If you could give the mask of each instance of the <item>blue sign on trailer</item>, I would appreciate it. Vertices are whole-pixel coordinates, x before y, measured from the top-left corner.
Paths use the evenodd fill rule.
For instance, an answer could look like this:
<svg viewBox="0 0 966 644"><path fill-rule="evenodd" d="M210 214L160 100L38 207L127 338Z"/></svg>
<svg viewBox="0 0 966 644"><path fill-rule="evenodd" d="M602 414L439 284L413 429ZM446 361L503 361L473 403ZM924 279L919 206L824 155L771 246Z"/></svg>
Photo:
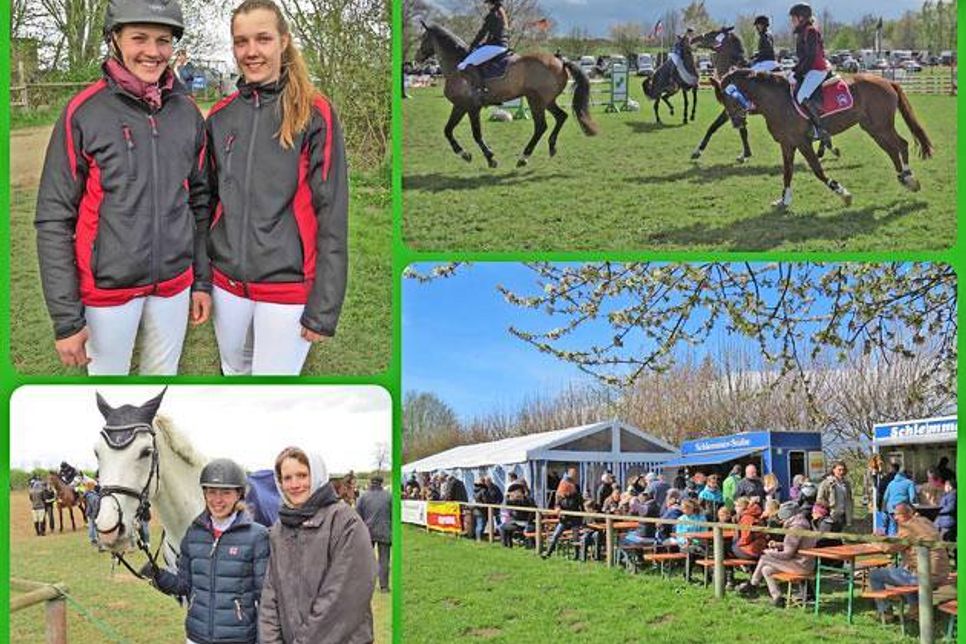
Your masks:
<svg viewBox="0 0 966 644"><path fill-rule="evenodd" d="M878 446L915 444L956 442L957 434L957 416L940 417L874 425L873 443Z"/></svg>

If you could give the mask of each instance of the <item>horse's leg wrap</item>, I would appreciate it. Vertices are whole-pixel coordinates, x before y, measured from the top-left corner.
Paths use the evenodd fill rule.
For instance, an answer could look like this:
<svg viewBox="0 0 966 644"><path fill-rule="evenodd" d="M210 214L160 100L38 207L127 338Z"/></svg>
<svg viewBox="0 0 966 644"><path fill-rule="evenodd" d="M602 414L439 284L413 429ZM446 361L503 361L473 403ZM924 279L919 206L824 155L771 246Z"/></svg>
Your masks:
<svg viewBox="0 0 966 644"><path fill-rule="evenodd" d="M792 202L792 189L789 185L789 187L784 188L781 198L775 201L772 205L777 208L786 208L790 206Z"/></svg>
<svg viewBox="0 0 966 644"><path fill-rule="evenodd" d="M833 179L830 179L827 184L830 189L842 198L843 202L848 206L852 204L852 195L846 188L837 181Z"/></svg>

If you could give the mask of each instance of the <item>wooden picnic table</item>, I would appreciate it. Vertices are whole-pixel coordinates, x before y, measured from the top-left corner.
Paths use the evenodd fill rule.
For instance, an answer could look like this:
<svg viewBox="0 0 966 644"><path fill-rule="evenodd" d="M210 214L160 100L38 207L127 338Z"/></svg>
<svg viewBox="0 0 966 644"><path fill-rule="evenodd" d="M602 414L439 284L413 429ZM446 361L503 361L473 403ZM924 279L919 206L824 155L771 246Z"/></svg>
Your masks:
<svg viewBox="0 0 966 644"><path fill-rule="evenodd" d="M817 548L799 549L799 554L816 558L815 593L815 614L818 615L820 611L820 599L821 579L823 571L836 573L844 572L848 584L847 617L848 624L852 624L856 558L864 556L885 554L882 548L875 544L859 543ZM841 568L823 564L823 560L837 561L844 564Z"/></svg>
<svg viewBox="0 0 966 644"><path fill-rule="evenodd" d="M627 531L635 529L639 526L639 523L635 521L614 521L611 525L612 530L620 532L623 531ZM593 523L588 523L586 527L596 530L600 530L603 531L607 529L607 524L595 522Z"/></svg>
<svg viewBox="0 0 966 644"><path fill-rule="evenodd" d="M713 531L704 531L700 532L687 533L683 535L687 537L704 541L708 541L713 540ZM722 532L724 539L733 539L736 533L732 530L723 530Z"/></svg>

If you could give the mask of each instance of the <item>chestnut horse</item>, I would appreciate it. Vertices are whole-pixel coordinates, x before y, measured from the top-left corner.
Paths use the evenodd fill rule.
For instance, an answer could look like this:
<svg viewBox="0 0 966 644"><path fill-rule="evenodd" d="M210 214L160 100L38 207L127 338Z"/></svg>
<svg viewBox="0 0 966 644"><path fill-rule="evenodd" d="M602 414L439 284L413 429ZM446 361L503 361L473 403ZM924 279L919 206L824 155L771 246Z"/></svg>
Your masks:
<svg viewBox="0 0 966 644"><path fill-rule="evenodd" d="M57 495L57 499L56 503L58 511L60 524L60 532L63 532L64 528L63 510L67 507L72 527L72 532L77 530L73 510L76 506L80 511L82 520L86 521L86 505L84 502L84 497L68 485L64 483L56 472L50 471L48 474L48 481L55 491Z"/></svg>
<svg viewBox="0 0 966 644"><path fill-rule="evenodd" d="M516 98L526 97L533 118L534 132L518 160L517 167L525 166L547 128L545 111L549 111L556 121L549 137L549 155L555 156L558 135L568 115L555 100L567 88L568 72L575 82L572 107L583 131L588 136L595 135L598 129L589 112L590 94L589 79L576 63L559 59L547 53L534 53L514 57L503 76L486 81L487 91L485 98L486 104L497 105ZM468 79L456 66L470 53L466 43L443 26L422 24L425 29L417 57L419 63L435 56L439 62L445 81L444 94L453 105L450 117L444 129L444 133L454 152L467 162L472 161L472 155L461 147L453 135L453 131L465 115L469 115L473 137L491 168L497 167L495 155L483 139L480 118L481 106Z"/></svg>
<svg viewBox="0 0 966 644"><path fill-rule="evenodd" d="M909 100L899 84L871 74L857 74L846 80L854 99L854 105L851 109L822 118L823 125L834 136L858 124L883 149L893 162L900 184L914 193L921 188L909 165L909 144L895 129L895 115L898 110L915 139L921 159L932 157L933 145L915 114ZM819 180L842 198L845 205L851 205L852 196L842 184L826 175L821 162L812 146L813 142L809 135L811 123L796 112L789 81L780 74L758 73L745 69L731 71L721 80L719 90L733 86L753 104L756 112L764 117L769 132L782 147L784 172L784 190L781 198L772 204L777 207L787 208L793 199L791 187L796 151L800 151ZM732 114L734 119L745 114L739 105Z"/></svg>

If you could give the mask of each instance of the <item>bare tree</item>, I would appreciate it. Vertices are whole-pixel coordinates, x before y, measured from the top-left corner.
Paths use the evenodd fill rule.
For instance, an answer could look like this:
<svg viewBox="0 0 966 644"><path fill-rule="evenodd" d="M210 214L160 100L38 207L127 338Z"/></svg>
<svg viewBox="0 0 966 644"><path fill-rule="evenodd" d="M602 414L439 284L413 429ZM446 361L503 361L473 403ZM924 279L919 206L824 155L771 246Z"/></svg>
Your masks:
<svg viewBox="0 0 966 644"><path fill-rule="evenodd" d="M391 451L388 443L384 442L377 442L373 451L373 464L376 472L379 473L388 471L391 460Z"/></svg>
<svg viewBox="0 0 966 644"><path fill-rule="evenodd" d="M644 40L644 28L642 24L635 22L626 22L611 25L609 31L610 38L616 47L619 53L623 54L629 61L636 56L640 50Z"/></svg>
<svg viewBox="0 0 966 644"><path fill-rule="evenodd" d="M44 21L52 28L46 35L46 42L56 42L54 64L62 63L70 70L79 70L90 66L100 58L103 39L103 29L107 0L37 0Z"/></svg>

